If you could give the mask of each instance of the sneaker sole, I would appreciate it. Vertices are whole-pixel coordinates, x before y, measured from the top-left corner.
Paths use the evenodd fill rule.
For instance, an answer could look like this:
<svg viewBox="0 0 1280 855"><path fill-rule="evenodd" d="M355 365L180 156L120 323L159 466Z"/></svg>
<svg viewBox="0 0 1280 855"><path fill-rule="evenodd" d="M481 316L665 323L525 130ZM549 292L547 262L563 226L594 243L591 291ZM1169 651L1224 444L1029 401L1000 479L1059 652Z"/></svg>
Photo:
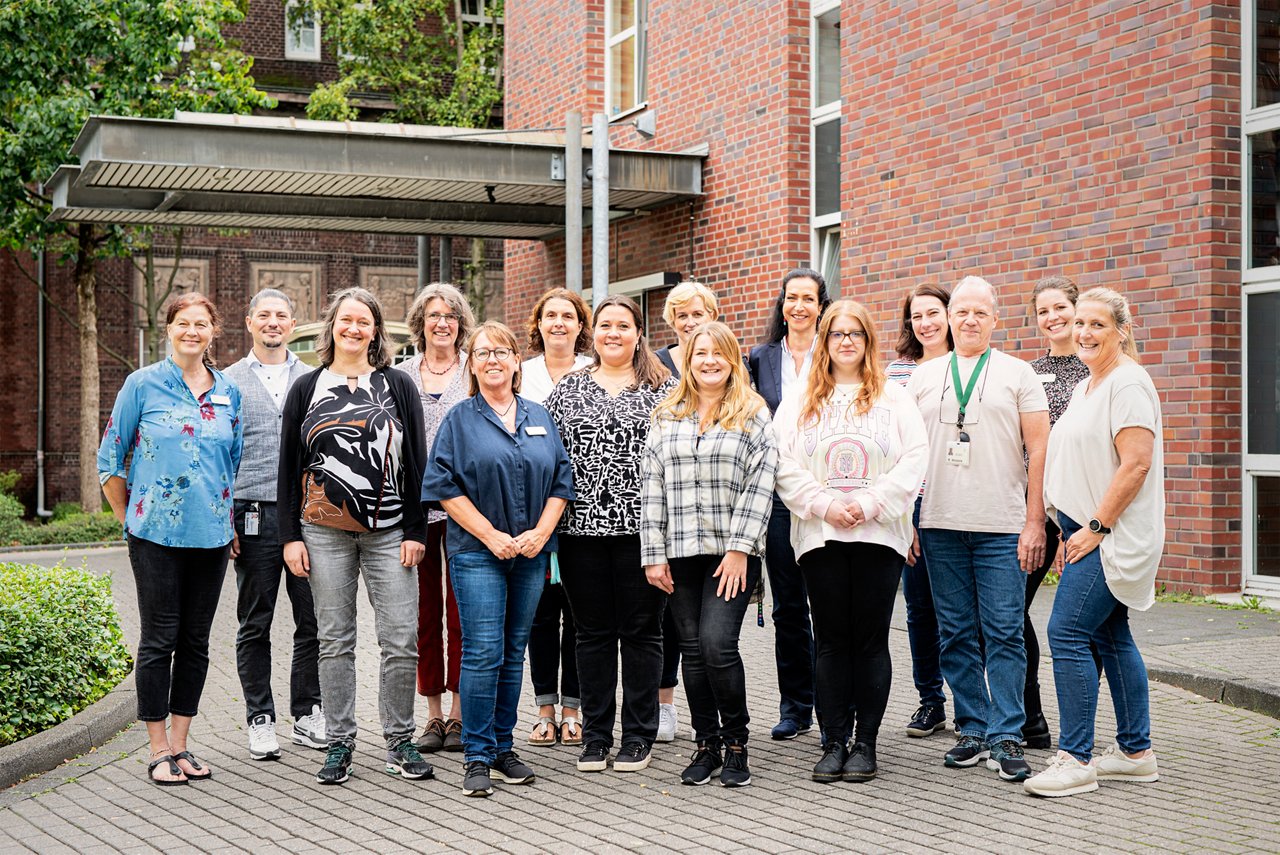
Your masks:
<svg viewBox="0 0 1280 855"><path fill-rule="evenodd" d="M666 743L674 742L676 738L675 732L668 734L660 732L655 736L655 742Z"/></svg>
<svg viewBox="0 0 1280 855"><path fill-rule="evenodd" d="M490 768L490 779L500 781L506 784L518 785L531 783L535 780L536 775L532 773L527 776L521 777L510 777L496 769Z"/></svg>
<svg viewBox="0 0 1280 855"><path fill-rule="evenodd" d="M722 777L720 782L723 787L732 788L737 788L749 786L752 782L752 778L748 777L744 780L740 781L732 781L726 782Z"/></svg>
<svg viewBox="0 0 1280 855"><path fill-rule="evenodd" d="M1031 770L1020 771L1011 775L1005 772L998 761L994 759L988 758L986 762L987 768L992 771L996 771L1002 780L1012 782L1019 782L1024 781L1031 777Z"/></svg>
<svg viewBox="0 0 1280 855"><path fill-rule="evenodd" d="M646 769L650 764L651 760L651 756L647 756L642 761L621 761L615 760L613 766L614 772L636 772Z"/></svg>
<svg viewBox="0 0 1280 855"><path fill-rule="evenodd" d="M946 721L939 723L931 729L919 729L908 727L904 728L905 732L908 737L918 738L922 738L930 736L938 732L946 729Z"/></svg>
<svg viewBox="0 0 1280 855"><path fill-rule="evenodd" d="M812 726L800 729L793 734L778 735L771 732L771 739L778 741L786 741L795 739L799 736L808 733L812 730Z"/></svg>
<svg viewBox="0 0 1280 855"><path fill-rule="evenodd" d="M718 776L720 770L718 769L709 774L704 778L700 780L694 780L681 776L681 782L683 785L696 786L700 786L708 784L713 778Z"/></svg>
<svg viewBox="0 0 1280 855"><path fill-rule="evenodd" d="M250 756L253 761L272 761L279 760L281 756L280 748L273 751L261 752L255 752L250 749Z"/></svg>
<svg viewBox="0 0 1280 855"><path fill-rule="evenodd" d="M487 788L468 789L465 785L462 789L463 795L469 797L487 797L492 795L493 789L491 786Z"/></svg>
<svg viewBox="0 0 1280 855"><path fill-rule="evenodd" d="M607 770L608 766L608 758L596 761L578 761L576 765L577 770L581 772L602 772Z"/></svg>
<svg viewBox="0 0 1280 855"><path fill-rule="evenodd" d="M1064 797L1081 794L1098 790L1098 783L1094 781L1061 790L1045 791L1037 790L1027 785L1031 783L1031 779L1024 782L1024 789L1028 794L1039 797L1052 798Z"/></svg>
<svg viewBox="0 0 1280 855"><path fill-rule="evenodd" d="M430 770L419 774L405 772L402 766L395 764L387 763L385 769L388 774L397 775L408 780L413 780L430 779L434 777L434 770Z"/></svg>
<svg viewBox="0 0 1280 855"><path fill-rule="evenodd" d="M314 749L327 750L329 743L327 742L318 741L309 735L294 732L291 738L293 743Z"/></svg>
<svg viewBox="0 0 1280 855"><path fill-rule="evenodd" d="M318 784L325 785L334 785L346 783L350 777L350 773L346 773L339 779L334 779L330 780L326 779L322 779L318 776L315 777Z"/></svg>
<svg viewBox="0 0 1280 855"><path fill-rule="evenodd" d="M1159 781L1159 772L1144 775L1133 775L1122 773L1106 773L1099 771L1097 775L1098 780L1137 783L1153 783Z"/></svg>
<svg viewBox="0 0 1280 855"><path fill-rule="evenodd" d="M956 760L949 756L944 757L944 765L953 768L969 768L977 765L984 760L989 759L990 750L980 752L969 759L961 761Z"/></svg>

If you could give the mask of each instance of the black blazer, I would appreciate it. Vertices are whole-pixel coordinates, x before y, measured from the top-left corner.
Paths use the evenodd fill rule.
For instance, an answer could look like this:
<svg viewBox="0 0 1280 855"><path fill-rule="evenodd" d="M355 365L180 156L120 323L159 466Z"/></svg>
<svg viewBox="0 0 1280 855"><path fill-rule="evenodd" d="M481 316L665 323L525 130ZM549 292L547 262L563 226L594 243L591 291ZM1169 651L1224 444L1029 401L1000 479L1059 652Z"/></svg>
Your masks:
<svg viewBox="0 0 1280 855"><path fill-rule="evenodd" d="M656 356L671 373L673 378L680 379L681 373L674 360L671 354L672 349L676 345L670 345L660 349L654 353Z"/></svg>
<svg viewBox="0 0 1280 855"><path fill-rule="evenodd" d="M779 405L782 393L781 367L783 355L781 341L757 345L751 349L748 359L748 370L756 390L765 400L770 410L772 416Z"/></svg>

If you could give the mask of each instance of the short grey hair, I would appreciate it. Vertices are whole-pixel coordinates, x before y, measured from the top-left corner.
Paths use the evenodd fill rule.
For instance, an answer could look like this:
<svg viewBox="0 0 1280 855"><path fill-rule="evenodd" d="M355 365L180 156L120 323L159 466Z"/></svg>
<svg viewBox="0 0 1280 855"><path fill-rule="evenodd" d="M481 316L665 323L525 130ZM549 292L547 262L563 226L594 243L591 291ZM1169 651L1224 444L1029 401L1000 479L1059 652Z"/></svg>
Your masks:
<svg viewBox="0 0 1280 855"><path fill-rule="evenodd" d="M407 323L411 340L419 352L424 352L426 347L425 334L425 322L426 308L430 301L437 298L443 300L459 318L455 349L460 353L477 322L467 300L456 286L448 283L432 283L425 286L415 299L408 312Z"/></svg>
<svg viewBox="0 0 1280 855"><path fill-rule="evenodd" d="M962 278L952 290L953 302L955 294L963 287L968 286L982 287L986 289L990 296L991 304L993 311L996 310L998 302L998 295L994 286L988 281L981 277L973 275L969 275Z"/></svg>
<svg viewBox="0 0 1280 855"><path fill-rule="evenodd" d="M283 301L287 306L291 316L296 316L296 307L294 301L286 294L279 290L271 288L267 288L260 291L253 296L246 311L246 317L252 316L261 301L267 299L277 299Z"/></svg>

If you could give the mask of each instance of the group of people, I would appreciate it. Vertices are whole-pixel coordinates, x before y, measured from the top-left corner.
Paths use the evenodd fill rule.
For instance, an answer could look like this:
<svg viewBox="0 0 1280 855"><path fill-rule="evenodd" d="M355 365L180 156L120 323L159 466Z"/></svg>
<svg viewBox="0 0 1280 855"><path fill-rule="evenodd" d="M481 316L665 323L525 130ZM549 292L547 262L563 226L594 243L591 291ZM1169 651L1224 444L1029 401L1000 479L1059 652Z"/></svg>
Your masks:
<svg viewBox="0 0 1280 855"><path fill-rule="evenodd" d="M942 759L948 767L986 766L1038 796L1064 796L1096 789L1098 780L1154 781L1145 667L1128 628L1127 609L1149 609L1164 535L1160 400L1136 357L1129 306L1121 294L1052 277L1037 284L1030 305L1050 352L1030 363L990 346L999 317L995 288L979 277L915 288L904 297L896 360L885 366L871 312L853 299L830 300L821 274L798 268L783 279L765 341L745 355L705 284L685 281L668 293L663 314L678 342L655 353L647 341L644 310L625 295L606 298L592 312L577 293L557 288L539 298L526 327L527 361L512 330L494 321L477 324L463 295L449 284L424 287L407 316L416 356L396 365L379 300L355 287L332 297L315 347L321 367L308 370L285 346L295 322L290 297L270 289L253 296L245 320L254 347L223 373L208 360L221 320L209 298L189 293L168 307L169 359L130 374L120 391L98 455L104 492L127 534L142 623L136 674L140 715L151 741L150 781L182 786L213 775L186 745L208 667L208 640L228 557L235 558L238 598L237 665L244 690L251 759L279 758L269 637L282 578L296 622L290 684L293 742L327 751L317 781L337 785L349 779L356 734L356 595L363 576L380 647L379 706L388 771L412 780L434 776L424 752L461 751L465 795L536 778L514 747L526 649L538 716L526 744L580 746L579 771L639 772L678 728L673 692L681 672L696 748L680 779L687 784L749 785L747 688L738 639L748 604L766 574L772 591L780 717L770 737L790 740L819 724L822 742L813 780L863 782L878 775L877 749L892 678L888 627L902 582L919 707L905 733L919 738L947 728L943 681L951 687L957 740ZM1058 754L1034 777L1022 749L1051 745L1037 678L1039 645L1027 611L1062 542L1061 576L1049 629L1060 722ZM1117 710L1117 744L1094 757L1094 717L1104 672ZM415 692L426 697L429 720L415 739Z"/></svg>

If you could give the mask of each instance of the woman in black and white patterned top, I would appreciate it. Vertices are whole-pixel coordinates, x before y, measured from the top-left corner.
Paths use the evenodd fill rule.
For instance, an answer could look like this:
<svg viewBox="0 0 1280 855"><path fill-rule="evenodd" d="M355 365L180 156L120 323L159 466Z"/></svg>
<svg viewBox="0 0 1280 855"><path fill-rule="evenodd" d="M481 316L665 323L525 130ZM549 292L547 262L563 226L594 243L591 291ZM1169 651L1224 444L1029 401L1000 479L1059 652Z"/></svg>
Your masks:
<svg viewBox="0 0 1280 855"><path fill-rule="evenodd" d="M602 301L594 316L595 361L589 368L567 375L555 387L546 402L573 466L577 495L562 519L559 558L561 576L577 625L577 650L584 746L576 767L581 771L604 771L612 748L619 649L622 657L622 744L614 763L615 771L638 771L647 767L657 731L658 688L662 662L661 619L666 596L647 583L639 556L640 469L654 409L675 384L645 342L641 309L628 297L616 296Z"/></svg>

